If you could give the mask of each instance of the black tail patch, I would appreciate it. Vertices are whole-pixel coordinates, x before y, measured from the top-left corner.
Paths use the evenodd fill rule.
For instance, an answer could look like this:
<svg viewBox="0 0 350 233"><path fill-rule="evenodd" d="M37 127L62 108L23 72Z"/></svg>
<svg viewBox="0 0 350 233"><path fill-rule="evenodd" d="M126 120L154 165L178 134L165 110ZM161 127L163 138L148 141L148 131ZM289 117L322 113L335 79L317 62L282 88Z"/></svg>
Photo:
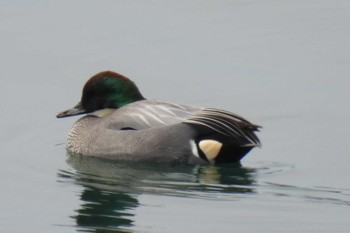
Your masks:
<svg viewBox="0 0 350 233"><path fill-rule="evenodd" d="M228 138L227 136L216 134L212 134L203 137L199 137L195 140L197 147L199 155L202 159L208 162L212 162L216 164L223 163L238 163L253 147L254 149L254 145L243 145L239 142L231 139L233 138ZM214 140L223 144L218 154L213 161L209 161L204 151L202 151L199 145L200 142L206 140Z"/></svg>

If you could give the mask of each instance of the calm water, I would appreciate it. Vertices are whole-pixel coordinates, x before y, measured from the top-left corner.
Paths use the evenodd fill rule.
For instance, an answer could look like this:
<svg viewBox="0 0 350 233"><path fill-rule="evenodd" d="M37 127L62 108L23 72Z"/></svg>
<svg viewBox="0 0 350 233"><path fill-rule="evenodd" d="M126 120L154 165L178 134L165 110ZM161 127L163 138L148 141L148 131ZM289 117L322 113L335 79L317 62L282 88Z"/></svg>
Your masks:
<svg viewBox="0 0 350 233"><path fill-rule="evenodd" d="M125 1L4 1L0 2L0 59L1 153L0 232L239 232L350 232L350 163L349 124L350 2L321 0L295 1L187 1L170 3L163 1ZM95 159L66 156L65 137L76 118L57 120L54 114L74 105L80 97L82 86L91 75L106 69L117 71L133 79L146 97L193 105L223 108L240 114L264 127L260 134L263 148L253 150L242 162L242 166L172 166L161 164L118 163Z"/></svg>

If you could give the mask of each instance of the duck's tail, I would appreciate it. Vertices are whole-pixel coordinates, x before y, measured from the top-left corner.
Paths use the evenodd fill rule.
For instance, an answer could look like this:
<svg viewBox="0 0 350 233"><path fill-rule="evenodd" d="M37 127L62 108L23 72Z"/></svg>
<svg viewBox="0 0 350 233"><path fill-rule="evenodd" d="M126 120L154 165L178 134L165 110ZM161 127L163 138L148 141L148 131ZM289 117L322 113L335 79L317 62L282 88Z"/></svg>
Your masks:
<svg viewBox="0 0 350 233"><path fill-rule="evenodd" d="M242 117L238 115L225 111L217 109L213 109L205 109L199 113L184 121L184 123L191 125L197 132L197 137L195 141L198 151L199 156L203 159L215 163L234 163L238 162L253 148L257 146L260 147L261 145L259 138L256 136L255 131L259 131L260 126L251 123Z"/></svg>

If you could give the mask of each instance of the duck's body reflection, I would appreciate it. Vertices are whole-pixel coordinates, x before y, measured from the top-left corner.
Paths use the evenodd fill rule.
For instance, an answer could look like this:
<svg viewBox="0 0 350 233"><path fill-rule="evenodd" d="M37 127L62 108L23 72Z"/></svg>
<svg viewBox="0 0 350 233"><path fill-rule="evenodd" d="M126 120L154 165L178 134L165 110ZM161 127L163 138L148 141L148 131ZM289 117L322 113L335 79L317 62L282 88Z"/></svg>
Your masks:
<svg viewBox="0 0 350 233"><path fill-rule="evenodd" d="M128 232L128 227L133 226L133 210L139 206L138 195L143 194L177 196L191 198L213 198L227 194L237 195L238 194L245 194L254 192L253 186L254 182L255 170L244 168L239 165L213 166L192 166L186 165L176 166L172 166L164 164L142 164L113 162L95 158L85 157L69 156L68 163L76 170L72 172L61 170L58 174L62 181L71 181L83 187L80 197L83 202L73 218L76 219L77 226L80 230L90 232L97 232L104 230L124 232Z"/></svg>
<svg viewBox="0 0 350 233"><path fill-rule="evenodd" d="M81 208L76 211L77 215L72 217L76 219L76 224L80 227L97 230L108 229L110 230L115 229L117 230L120 227L126 227L131 226L133 221L130 218L134 215L127 212L128 209L132 209L138 206L138 201L130 195L120 192L111 192L102 190L98 188L92 186L84 185L84 189L81 195L81 200L85 203L81 205Z"/></svg>

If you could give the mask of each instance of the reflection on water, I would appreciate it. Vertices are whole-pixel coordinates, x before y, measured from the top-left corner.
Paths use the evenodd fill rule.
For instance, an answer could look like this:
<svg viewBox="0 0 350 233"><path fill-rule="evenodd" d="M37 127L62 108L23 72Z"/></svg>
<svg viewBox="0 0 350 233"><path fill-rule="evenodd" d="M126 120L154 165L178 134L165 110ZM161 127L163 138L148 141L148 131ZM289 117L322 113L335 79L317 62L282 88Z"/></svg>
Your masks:
<svg viewBox="0 0 350 233"><path fill-rule="evenodd" d="M228 202L244 200L249 197L261 199L266 203L276 198L289 203L294 200L298 203L316 202L322 204L350 205L350 190L342 190L329 187L301 187L264 181L266 178L292 172L295 168L287 164L271 163L260 163L254 168L248 168L237 165L205 166L195 166L183 165L175 166L164 164L114 162L96 158L73 156L66 161L74 169L58 171L59 182L70 182L82 187L79 199L83 202L75 211L75 215L71 217L76 220L77 227L80 231L91 232L109 231L114 232L129 232L134 223L134 212L140 205L138 198L143 194L148 194L154 196L164 195L170 197L193 198L207 200L224 201ZM272 208L277 202L271 202Z"/></svg>
<svg viewBox="0 0 350 233"><path fill-rule="evenodd" d="M127 213L128 208L129 210L138 206L138 201L130 195L120 192L110 192L88 185L84 185L84 189L81 195L81 199L85 203L76 211L77 215L72 217L76 219L77 226L84 228L82 230L87 232L91 231L93 232L97 229L102 230L102 229L106 230L107 229L110 231L114 229L120 231L119 227L124 227L131 226L133 220L129 219L134 215Z"/></svg>
<svg viewBox="0 0 350 233"><path fill-rule="evenodd" d="M238 198L242 195L254 193L254 182L255 170L242 167L240 165L222 166L191 166L187 165L173 166L162 164L148 164L118 163L95 158L73 157L69 157L68 162L75 170L74 172L64 170L60 170L58 174L60 182L73 182L84 187L79 198L84 202L76 211L74 218L79 229L86 232L94 232L107 229L111 231L128 232L128 227L132 226L133 222L133 217L132 210L139 207L138 196L145 193L157 195L179 196L189 198L206 198L211 199L220 197L225 199L225 194L231 194L226 196L232 199Z"/></svg>

